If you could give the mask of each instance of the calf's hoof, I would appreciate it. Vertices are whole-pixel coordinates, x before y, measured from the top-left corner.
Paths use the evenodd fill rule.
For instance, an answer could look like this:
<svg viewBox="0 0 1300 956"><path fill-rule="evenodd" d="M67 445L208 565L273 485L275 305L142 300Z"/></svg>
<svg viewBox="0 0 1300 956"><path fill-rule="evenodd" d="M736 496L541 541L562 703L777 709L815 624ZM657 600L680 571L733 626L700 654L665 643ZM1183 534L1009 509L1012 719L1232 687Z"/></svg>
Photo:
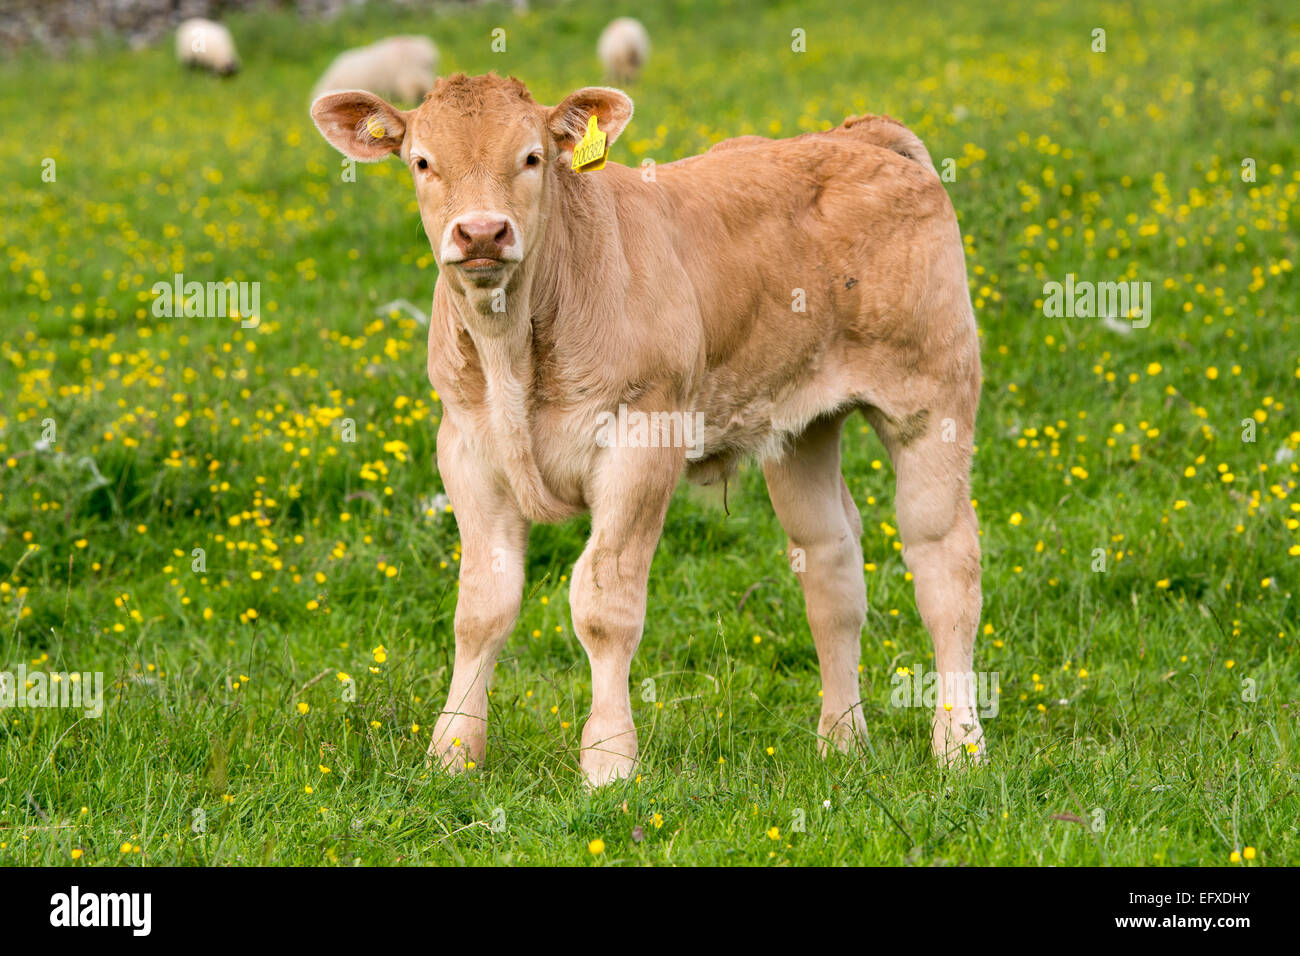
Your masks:
<svg viewBox="0 0 1300 956"><path fill-rule="evenodd" d="M988 753L983 731L977 715L972 711L964 709L960 712L954 711L937 711L934 720L932 734L932 751L942 764L957 767L988 763Z"/></svg>
<svg viewBox="0 0 1300 956"><path fill-rule="evenodd" d="M450 773L459 773L482 761L485 749L485 729L482 721L457 715L444 714L437 721L427 753L427 764L431 766L437 764Z"/></svg>
<svg viewBox="0 0 1300 956"><path fill-rule="evenodd" d="M865 743L867 736L865 722L860 712L855 709L851 714L822 714L819 723L818 753L825 759L834 750L844 754L852 753Z"/></svg>
<svg viewBox="0 0 1300 956"><path fill-rule="evenodd" d="M592 717L584 727L580 763L587 788L593 790L630 777L636 768L638 747L635 728L630 724L602 724Z"/></svg>

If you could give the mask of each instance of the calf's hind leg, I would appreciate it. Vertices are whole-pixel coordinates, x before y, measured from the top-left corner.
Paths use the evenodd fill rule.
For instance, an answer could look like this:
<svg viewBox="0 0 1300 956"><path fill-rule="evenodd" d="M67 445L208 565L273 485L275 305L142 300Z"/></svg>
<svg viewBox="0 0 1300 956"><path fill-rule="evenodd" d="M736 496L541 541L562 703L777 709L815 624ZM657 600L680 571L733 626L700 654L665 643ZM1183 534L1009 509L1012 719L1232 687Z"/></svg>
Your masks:
<svg viewBox="0 0 1300 956"><path fill-rule="evenodd" d="M819 658L823 689L819 750L825 755L829 743L845 751L865 735L858 676L861 636L866 610L860 516L841 474L839 441L844 415L817 421L801 435L783 457L764 463L764 475L775 512L789 538L789 552L804 595L806 614Z"/></svg>
<svg viewBox="0 0 1300 956"><path fill-rule="evenodd" d="M986 758L985 740L979 719L973 665L973 646L982 606L980 552L977 520L970 500L969 475L973 436L973 409L971 416L933 424L920 435L910 434L874 410L867 415L890 453L896 476L896 509L904 560L913 576L918 611L933 641L939 690L932 727L932 750L946 764L969 758L981 762Z"/></svg>

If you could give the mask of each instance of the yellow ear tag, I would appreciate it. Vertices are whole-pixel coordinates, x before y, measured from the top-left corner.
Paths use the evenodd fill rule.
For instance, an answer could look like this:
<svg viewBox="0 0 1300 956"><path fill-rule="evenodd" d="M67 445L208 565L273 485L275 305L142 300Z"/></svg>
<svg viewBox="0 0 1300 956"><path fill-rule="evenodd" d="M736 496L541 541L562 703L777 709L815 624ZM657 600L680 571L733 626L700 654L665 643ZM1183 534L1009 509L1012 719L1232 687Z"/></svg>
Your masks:
<svg viewBox="0 0 1300 956"><path fill-rule="evenodd" d="M386 128L375 117L371 116L366 119L366 131L374 139L384 138L386 135Z"/></svg>
<svg viewBox="0 0 1300 956"><path fill-rule="evenodd" d="M598 128L597 118L594 114L589 117L586 134L573 150L572 169L576 172L596 171L604 167L608 154L607 135Z"/></svg>

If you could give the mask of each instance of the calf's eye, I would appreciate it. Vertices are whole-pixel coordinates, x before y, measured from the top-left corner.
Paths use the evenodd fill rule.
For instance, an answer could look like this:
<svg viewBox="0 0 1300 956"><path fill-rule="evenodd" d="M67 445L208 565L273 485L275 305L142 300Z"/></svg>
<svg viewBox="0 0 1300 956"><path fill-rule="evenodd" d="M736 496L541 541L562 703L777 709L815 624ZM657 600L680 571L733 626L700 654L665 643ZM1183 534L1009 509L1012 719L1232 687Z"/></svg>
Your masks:
<svg viewBox="0 0 1300 956"><path fill-rule="evenodd" d="M534 167L539 165L541 161L541 156L533 152L526 157L525 164L528 167Z"/></svg>
<svg viewBox="0 0 1300 956"><path fill-rule="evenodd" d="M426 159L422 157L418 157L416 161L416 165L420 170L424 170L428 168L428 163Z"/></svg>

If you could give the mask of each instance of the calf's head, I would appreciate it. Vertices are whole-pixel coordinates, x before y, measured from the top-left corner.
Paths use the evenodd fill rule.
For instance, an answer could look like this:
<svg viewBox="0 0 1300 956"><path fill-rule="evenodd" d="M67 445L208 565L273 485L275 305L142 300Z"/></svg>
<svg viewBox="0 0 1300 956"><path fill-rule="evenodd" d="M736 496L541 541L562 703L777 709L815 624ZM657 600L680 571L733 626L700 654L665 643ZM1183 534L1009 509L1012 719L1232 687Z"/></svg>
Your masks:
<svg viewBox="0 0 1300 956"><path fill-rule="evenodd" d="M369 163L397 153L411 171L423 224L440 271L455 292L469 295L481 312L493 289L505 287L517 271L525 267L543 237L561 176L577 176L570 167L573 149L585 133L592 115L611 145L632 117L632 101L619 90L596 87L577 90L553 108L536 103L520 81L491 74L474 77L460 74L439 79L420 107L403 112L369 92L347 91L328 93L314 101L310 114L325 138L346 156Z"/></svg>

